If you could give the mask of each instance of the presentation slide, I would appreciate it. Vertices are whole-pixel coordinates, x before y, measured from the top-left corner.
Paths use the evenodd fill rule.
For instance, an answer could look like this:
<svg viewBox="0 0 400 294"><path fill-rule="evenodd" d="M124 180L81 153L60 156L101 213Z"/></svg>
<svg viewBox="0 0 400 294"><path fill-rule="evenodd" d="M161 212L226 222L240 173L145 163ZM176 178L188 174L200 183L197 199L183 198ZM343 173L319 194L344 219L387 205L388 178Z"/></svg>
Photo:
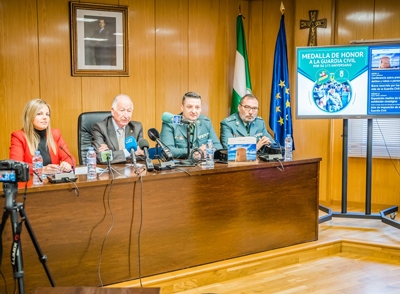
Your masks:
<svg viewBox="0 0 400 294"><path fill-rule="evenodd" d="M343 46L321 47L309 47L297 48L297 97L296 118L360 118L390 116L400 116L400 71L399 67L400 45L390 46Z"/></svg>
<svg viewBox="0 0 400 294"><path fill-rule="evenodd" d="M368 105L368 114L375 115L396 115L400 114L400 64L399 66L400 58L400 46L380 46L378 47L370 47L370 67L369 72L370 98L370 102Z"/></svg>

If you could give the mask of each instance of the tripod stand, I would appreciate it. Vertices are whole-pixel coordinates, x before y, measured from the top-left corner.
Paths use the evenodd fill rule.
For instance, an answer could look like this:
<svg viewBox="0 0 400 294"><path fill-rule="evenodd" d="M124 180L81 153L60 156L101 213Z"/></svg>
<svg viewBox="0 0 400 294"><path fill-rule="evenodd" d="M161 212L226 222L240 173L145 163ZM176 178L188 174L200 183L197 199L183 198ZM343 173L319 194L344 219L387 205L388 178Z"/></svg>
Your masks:
<svg viewBox="0 0 400 294"><path fill-rule="evenodd" d="M3 190L6 204L4 210L0 227L0 236L2 236L5 224L10 215L13 237L13 241L11 249L11 262L13 269L14 278L18 281L19 294L25 294L23 264L21 242L22 223L24 223L41 262L48 278L53 288L55 286L54 282L46 262L47 262L47 257L42 252L37 240L25 211L23 203L17 203L15 200L15 196L18 191L17 183L3 183ZM19 222L18 212L22 220ZM2 246L1 241L0 246Z"/></svg>

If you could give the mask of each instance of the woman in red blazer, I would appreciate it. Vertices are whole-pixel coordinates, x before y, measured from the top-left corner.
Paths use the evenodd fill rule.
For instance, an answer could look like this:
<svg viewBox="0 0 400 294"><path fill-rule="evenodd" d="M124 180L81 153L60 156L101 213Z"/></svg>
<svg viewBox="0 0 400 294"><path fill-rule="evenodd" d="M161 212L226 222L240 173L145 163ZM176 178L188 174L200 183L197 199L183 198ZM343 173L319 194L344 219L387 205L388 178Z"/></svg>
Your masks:
<svg viewBox="0 0 400 294"><path fill-rule="evenodd" d="M50 117L51 111L50 106L44 101L40 99L35 99L28 102L25 107L23 113L23 129L12 133L11 138L10 159L28 163L30 167L30 172L32 175L32 159L36 150L40 151L43 158L43 174L53 174L59 171L65 172L69 172L76 163L75 159L70 153L67 146L58 129L51 129L50 124ZM71 155L71 158L67 155Z"/></svg>

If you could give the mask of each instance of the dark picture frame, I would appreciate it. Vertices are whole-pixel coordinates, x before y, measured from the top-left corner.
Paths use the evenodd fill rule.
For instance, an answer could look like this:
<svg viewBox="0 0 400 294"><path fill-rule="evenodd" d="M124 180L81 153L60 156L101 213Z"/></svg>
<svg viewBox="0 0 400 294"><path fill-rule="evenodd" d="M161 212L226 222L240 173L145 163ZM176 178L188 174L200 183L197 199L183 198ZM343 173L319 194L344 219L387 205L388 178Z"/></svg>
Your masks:
<svg viewBox="0 0 400 294"><path fill-rule="evenodd" d="M70 23L72 76L129 76L129 55L128 20L128 6L123 6L75 2L70 2Z"/></svg>

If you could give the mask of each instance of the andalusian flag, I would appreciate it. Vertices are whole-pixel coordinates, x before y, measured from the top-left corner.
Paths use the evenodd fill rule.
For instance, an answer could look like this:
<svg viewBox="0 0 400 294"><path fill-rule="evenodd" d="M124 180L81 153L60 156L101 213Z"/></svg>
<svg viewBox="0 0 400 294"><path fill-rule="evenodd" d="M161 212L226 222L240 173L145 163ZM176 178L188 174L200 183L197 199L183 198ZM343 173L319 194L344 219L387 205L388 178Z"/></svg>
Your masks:
<svg viewBox="0 0 400 294"><path fill-rule="evenodd" d="M243 26L242 15L240 14L237 18L237 45L234 76L233 87L232 101L231 108L231 114L238 112L238 108L239 102L242 97L247 94L251 94L252 92L249 70L247 55L245 35Z"/></svg>
<svg viewBox="0 0 400 294"><path fill-rule="evenodd" d="M274 62L271 96L270 111L269 124L274 133L274 137L275 141L279 142L281 146L284 146L285 139L288 133L293 138L290 95L287 50L286 34L285 30L284 15L282 11L280 27L276 43ZM294 149L294 139L293 141L293 151Z"/></svg>

